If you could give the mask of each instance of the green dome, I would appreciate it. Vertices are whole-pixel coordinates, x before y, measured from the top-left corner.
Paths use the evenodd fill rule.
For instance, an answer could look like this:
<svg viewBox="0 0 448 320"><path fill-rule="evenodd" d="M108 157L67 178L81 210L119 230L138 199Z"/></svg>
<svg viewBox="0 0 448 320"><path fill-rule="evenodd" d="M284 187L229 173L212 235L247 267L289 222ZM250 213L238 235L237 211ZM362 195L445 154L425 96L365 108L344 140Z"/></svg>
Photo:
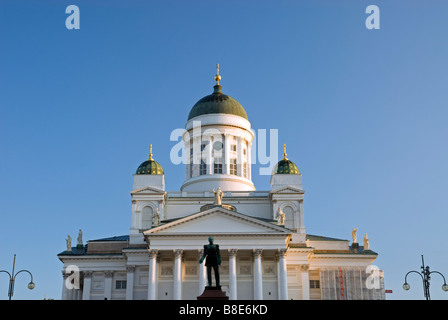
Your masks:
<svg viewBox="0 0 448 320"><path fill-rule="evenodd" d="M136 172L136 174L152 174L163 175L164 173L162 166L159 163L152 159L150 159L148 160L143 162L138 168Z"/></svg>
<svg viewBox="0 0 448 320"><path fill-rule="evenodd" d="M246 112L242 106L238 101L231 97L222 93L222 86L218 84L214 86L214 92L210 95L206 96L201 99L194 105L189 114L188 119L189 120L195 117L206 114L217 114L215 113L231 114L239 116L248 120Z"/></svg>
<svg viewBox="0 0 448 320"><path fill-rule="evenodd" d="M295 163L288 159L284 158L277 163L273 169L273 174L300 174L299 170Z"/></svg>
<svg viewBox="0 0 448 320"><path fill-rule="evenodd" d="M138 168L136 172L136 174L146 174L163 175L164 173L162 166L157 162L153 159L152 149L152 145L151 143L150 148L149 159L143 162Z"/></svg>

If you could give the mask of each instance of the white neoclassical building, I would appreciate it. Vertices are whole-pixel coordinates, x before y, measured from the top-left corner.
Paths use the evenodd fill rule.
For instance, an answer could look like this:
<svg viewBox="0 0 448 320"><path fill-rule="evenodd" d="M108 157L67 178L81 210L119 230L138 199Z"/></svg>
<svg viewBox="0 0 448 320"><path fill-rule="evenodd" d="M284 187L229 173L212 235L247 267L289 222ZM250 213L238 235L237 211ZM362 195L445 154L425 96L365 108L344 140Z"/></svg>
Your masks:
<svg viewBox="0 0 448 320"><path fill-rule="evenodd" d="M206 267L198 262L209 236L213 236L220 248L222 259L220 270L222 290L232 299L385 299L383 273L372 265L378 254L369 249L368 239L364 239L363 247L357 243L355 229L352 241L307 234L304 221L302 176L297 166L287 158L286 150L270 176L271 190L258 191L252 182L251 149L254 136L245 110L238 101L223 93L218 72L213 93L199 100L190 111L183 136L186 158L185 180L180 191L166 191L163 167L153 159L152 149L149 156L137 169L131 193L132 207L130 234L94 240L72 247L68 241L66 250L57 255L63 264L62 299L74 300L115 299L194 299L202 293L206 284ZM217 193L218 187L222 192L221 198ZM78 285L66 285L76 281Z"/></svg>

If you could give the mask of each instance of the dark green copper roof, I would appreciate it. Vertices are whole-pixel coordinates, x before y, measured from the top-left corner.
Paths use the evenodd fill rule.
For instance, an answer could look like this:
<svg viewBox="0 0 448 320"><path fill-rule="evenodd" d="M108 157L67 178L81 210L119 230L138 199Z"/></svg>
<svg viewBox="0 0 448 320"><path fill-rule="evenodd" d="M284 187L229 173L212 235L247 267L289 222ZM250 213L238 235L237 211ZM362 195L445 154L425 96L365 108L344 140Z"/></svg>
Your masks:
<svg viewBox="0 0 448 320"><path fill-rule="evenodd" d="M143 162L138 168L136 172L136 174L152 174L163 175L164 173L162 166L159 163L152 159L150 159L148 160Z"/></svg>
<svg viewBox="0 0 448 320"><path fill-rule="evenodd" d="M222 93L222 85L214 85L214 92L210 95L206 96L201 99L194 105L189 114L188 119L189 120L195 117L206 114L213 114L218 113L231 114L239 116L244 118L248 120L246 112L242 106L238 101L231 97Z"/></svg>
<svg viewBox="0 0 448 320"><path fill-rule="evenodd" d="M286 159L282 159L277 163L273 169L273 174L300 174L298 167L290 160Z"/></svg>

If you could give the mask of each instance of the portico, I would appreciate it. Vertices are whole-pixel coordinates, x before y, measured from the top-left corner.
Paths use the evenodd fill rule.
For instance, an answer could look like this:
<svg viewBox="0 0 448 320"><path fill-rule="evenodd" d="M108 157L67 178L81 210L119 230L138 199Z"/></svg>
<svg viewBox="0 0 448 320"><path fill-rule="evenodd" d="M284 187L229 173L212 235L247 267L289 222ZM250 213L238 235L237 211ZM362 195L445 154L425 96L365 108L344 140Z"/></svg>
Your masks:
<svg viewBox="0 0 448 320"><path fill-rule="evenodd" d="M229 299L238 299L238 291L251 291L254 299L263 299L263 275L267 273L267 282L275 282L277 291L274 295L286 300L288 296L286 280L287 276L285 255L290 236L290 231L280 226L216 206L211 209L200 212L148 230L144 232L146 242L150 244L149 254L148 299L160 299L159 295L163 293L156 294L160 282L172 277L173 285L173 299L190 299L195 297L184 297L192 294L190 289L182 290L185 282L188 286L193 281L197 281L198 287L194 295L201 295L206 283L206 274L204 263L200 265L198 261L208 237L213 236L221 248L222 262L220 272L222 279L221 283L228 291ZM241 288L237 288L239 283L244 283ZM274 296L272 289L268 294ZM190 276L196 273L196 279ZM265 264L267 269L262 269Z"/></svg>

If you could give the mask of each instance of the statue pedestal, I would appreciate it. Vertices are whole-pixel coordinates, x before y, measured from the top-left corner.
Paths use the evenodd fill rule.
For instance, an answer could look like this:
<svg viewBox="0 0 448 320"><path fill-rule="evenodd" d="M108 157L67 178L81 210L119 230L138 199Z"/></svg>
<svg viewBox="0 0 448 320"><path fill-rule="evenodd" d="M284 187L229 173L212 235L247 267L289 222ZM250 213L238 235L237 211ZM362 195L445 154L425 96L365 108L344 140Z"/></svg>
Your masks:
<svg viewBox="0 0 448 320"><path fill-rule="evenodd" d="M224 294L226 293L222 291L221 286L213 287L206 286L204 291L201 295L197 297L197 300L227 300L230 298Z"/></svg>
<svg viewBox="0 0 448 320"><path fill-rule="evenodd" d="M358 253L359 245L359 243L355 243L357 242L353 243L352 244L353 252L356 253Z"/></svg>

